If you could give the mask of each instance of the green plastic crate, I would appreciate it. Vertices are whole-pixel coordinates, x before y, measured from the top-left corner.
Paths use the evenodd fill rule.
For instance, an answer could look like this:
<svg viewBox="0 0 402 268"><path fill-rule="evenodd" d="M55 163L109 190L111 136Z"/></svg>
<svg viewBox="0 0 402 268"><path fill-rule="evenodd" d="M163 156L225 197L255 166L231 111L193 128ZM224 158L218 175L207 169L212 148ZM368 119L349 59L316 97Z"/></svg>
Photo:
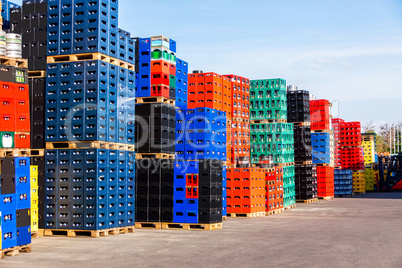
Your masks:
<svg viewBox="0 0 402 268"><path fill-rule="evenodd" d="M0 148L14 148L15 146L15 136L14 132L0 132Z"/></svg>

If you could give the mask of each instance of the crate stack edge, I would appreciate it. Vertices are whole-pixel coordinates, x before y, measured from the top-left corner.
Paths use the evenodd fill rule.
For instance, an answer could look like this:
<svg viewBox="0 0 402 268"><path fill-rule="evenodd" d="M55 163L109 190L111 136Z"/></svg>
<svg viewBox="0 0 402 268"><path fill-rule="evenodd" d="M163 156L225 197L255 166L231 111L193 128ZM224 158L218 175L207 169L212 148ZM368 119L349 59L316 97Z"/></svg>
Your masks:
<svg viewBox="0 0 402 268"><path fill-rule="evenodd" d="M310 123L310 106L309 97L310 95L308 91L300 90L295 86L287 86L287 93L288 122L295 124L294 125L295 170L296 182L296 200L300 202L312 202L317 201L318 196L317 191L317 173L316 166L312 160L311 130Z"/></svg>
<svg viewBox="0 0 402 268"><path fill-rule="evenodd" d="M310 99L311 132L313 163L317 165L317 175L318 197L320 198L329 199L334 197L334 179L335 147L333 135L332 124L330 110L331 103L326 99L315 100Z"/></svg>

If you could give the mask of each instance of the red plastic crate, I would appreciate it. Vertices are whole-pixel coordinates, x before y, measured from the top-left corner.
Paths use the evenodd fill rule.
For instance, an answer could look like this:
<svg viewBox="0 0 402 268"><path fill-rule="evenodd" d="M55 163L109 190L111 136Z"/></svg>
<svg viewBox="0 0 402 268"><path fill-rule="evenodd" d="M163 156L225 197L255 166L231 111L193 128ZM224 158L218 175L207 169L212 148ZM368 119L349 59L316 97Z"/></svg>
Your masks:
<svg viewBox="0 0 402 268"><path fill-rule="evenodd" d="M0 112L4 114L15 114L15 99L13 98L0 98ZM28 112L29 110L29 105L28 107Z"/></svg>
<svg viewBox="0 0 402 268"><path fill-rule="evenodd" d="M15 131L18 132L30 132L30 118L29 113L27 114L16 114L15 117Z"/></svg>
<svg viewBox="0 0 402 268"><path fill-rule="evenodd" d="M15 133L15 148L26 149L30 148L30 133Z"/></svg>
<svg viewBox="0 0 402 268"><path fill-rule="evenodd" d="M28 84L24 84L14 83L14 98L16 99L20 99L29 100L29 86Z"/></svg>
<svg viewBox="0 0 402 268"><path fill-rule="evenodd" d="M0 131L2 131L15 132L16 128L16 118L14 114L0 114ZM22 130L21 132L23 132ZM29 130L28 131L29 133Z"/></svg>
<svg viewBox="0 0 402 268"><path fill-rule="evenodd" d="M15 92L14 94L15 87L15 83L8 82L4 82L0 81L0 98L9 98L14 99L15 97ZM29 94L28 92L28 96L29 98Z"/></svg>

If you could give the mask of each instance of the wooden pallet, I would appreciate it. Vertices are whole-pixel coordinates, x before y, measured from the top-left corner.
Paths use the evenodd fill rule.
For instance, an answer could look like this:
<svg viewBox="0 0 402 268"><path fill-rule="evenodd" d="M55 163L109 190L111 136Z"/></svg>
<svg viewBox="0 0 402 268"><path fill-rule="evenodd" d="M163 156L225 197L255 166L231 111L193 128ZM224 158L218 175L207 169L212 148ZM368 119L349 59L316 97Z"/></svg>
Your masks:
<svg viewBox="0 0 402 268"><path fill-rule="evenodd" d="M296 126L311 126L311 123L309 122L294 122L292 123Z"/></svg>
<svg viewBox="0 0 402 268"><path fill-rule="evenodd" d="M46 77L46 71L44 70L40 70L36 71L28 71L28 77L31 78L42 78Z"/></svg>
<svg viewBox="0 0 402 268"><path fill-rule="evenodd" d="M45 236L65 236L69 237L84 236L88 236L94 238L105 237L111 235L117 235L122 234L133 233L135 230L135 226L131 226L127 227L123 227L113 228L101 230L66 230L60 229L62 230L54 229L47 229L43 230L44 237Z"/></svg>
<svg viewBox="0 0 402 268"><path fill-rule="evenodd" d="M280 163L275 165L282 167L288 167L293 166L296 164L293 162L289 163Z"/></svg>
<svg viewBox="0 0 402 268"><path fill-rule="evenodd" d="M135 151L135 147L134 145L115 143L106 142L98 141L87 142L85 141L77 141L75 142L47 142L46 145L46 149L89 149L93 148L100 149L114 150L129 151Z"/></svg>
<svg viewBox="0 0 402 268"><path fill-rule="evenodd" d="M366 191L362 191L364 192L355 192L352 194L358 194L356 195L362 194L366 194Z"/></svg>
<svg viewBox="0 0 402 268"><path fill-rule="evenodd" d="M15 58L8 57L2 56L0 56L0 65L10 66L20 68L28 68L28 61L27 59Z"/></svg>
<svg viewBox="0 0 402 268"><path fill-rule="evenodd" d="M44 150L40 150L22 149L0 149L0 156L1 158L14 157L29 157L40 156L44 156Z"/></svg>
<svg viewBox="0 0 402 268"><path fill-rule="evenodd" d="M318 202L319 199L317 198L313 198L315 199L303 200L298 200L295 202L301 203L305 203L306 204Z"/></svg>
<svg viewBox="0 0 402 268"><path fill-rule="evenodd" d="M282 209L278 209L271 211L265 212L265 216L270 216L280 214L284 212L285 210L283 207Z"/></svg>
<svg viewBox="0 0 402 268"><path fill-rule="evenodd" d="M157 154L140 153L136 153L136 159L175 159L175 155L173 154L155 153Z"/></svg>
<svg viewBox="0 0 402 268"><path fill-rule="evenodd" d="M135 99L135 103L137 104L150 103L163 103L168 104L174 106L175 106L175 100L170 99L165 97L157 96L159 97L140 97Z"/></svg>
<svg viewBox="0 0 402 268"><path fill-rule="evenodd" d="M295 165L312 165L313 163L313 161L295 161Z"/></svg>
<svg viewBox="0 0 402 268"><path fill-rule="evenodd" d="M265 119L263 120L251 120L249 121L253 124L261 124L266 123L264 124L275 123L287 123L287 120L285 119Z"/></svg>
<svg viewBox="0 0 402 268"><path fill-rule="evenodd" d="M285 208L283 209L288 210L296 208L296 204L293 204L293 205L285 207Z"/></svg>
<svg viewBox="0 0 402 268"><path fill-rule="evenodd" d="M326 201L334 199L334 196L326 196L324 197L318 197L319 199L326 200Z"/></svg>
<svg viewBox="0 0 402 268"><path fill-rule="evenodd" d="M241 117L233 117L232 120L232 122L240 122L249 123L250 121L249 119L245 119Z"/></svg>
<svg viewBox="0 0 402 268"><path fill-rule="evenodd" d="M188 224L180 223L182 224L174 223L162 223L162 229L175 230L179 229L186 230L203 230L207 231L216 230L222 229L222 223L206 224Z"/></svg>
<svg viewBox="0 0 402 268"><path fill-rule="evenodd" d="M7 249L0 250L0 259L2 259L6 256L15 256L19 255L20 252L27 253L31 252L32 251L31 246L31 244L29 244L27 245L19 246Z"/></svg>
<svg viewBox="0 0 402 268"><path fill-rule="evenodd" d="M162 223L158 222L154 223L150 222L136 222L135 224L135 228L138 229L162 229Z"/></svg>
<svg viewBox="0 0 402 268"><path fill-rule="evenodd" d="M73 62L82 61L93 61L98 60L103 61L116 66L133 71L135 70L135 65L116 58L111 57L107 55L100 53L84 53L82 54L58 55L54 56L48 56L47 59L47 63Z"/></svg>
<svg viewBox="0 0 402 268"><path fill-rule="evenodd" d="M265 212L258 212L254 213L229 213L228 212L227 217L236 218L251 218L265 216Z"/></svg>
<svg viewBox="0 0 402 268"><path fill-rule="evenodd" d="M31 231L31 239L36 239L40 237L40 233L39 230L37 231Z"/></svg>
<svg viewBox="0 0 402 268"><path fill-rule="evenodd" d="M274 168L266 168L263 166L269 165L271 164L258 163L260 164L251 164L251 167L256 168L262 168L268 170L270 170L266 172L271 172L272 169L273 169L274 172L275 170Z"/></svg>
<svg viewBox="0 0 402 268"><path fill-rule="evenodd" d="M222 216L222 220L224 221L227 221L227 216Z"/></svg>
<svg viewBox="0 0 402 268"><path fill-rule="evenodd" d="M332 133L332 130L311 130L312 133Z"/></svg>

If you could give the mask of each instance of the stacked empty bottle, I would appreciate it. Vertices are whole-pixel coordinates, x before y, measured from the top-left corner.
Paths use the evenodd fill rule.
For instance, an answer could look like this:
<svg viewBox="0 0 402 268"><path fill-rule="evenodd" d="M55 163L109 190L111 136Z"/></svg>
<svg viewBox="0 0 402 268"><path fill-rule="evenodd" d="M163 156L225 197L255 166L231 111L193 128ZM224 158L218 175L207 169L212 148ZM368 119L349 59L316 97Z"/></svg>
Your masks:
<svg viewBox="0 0 402 268"><path fill-rule="evenodd" d="M101 231L110 231L119 233L123 230L133 231L135 215L135 154L134 149L135 91L134 42L127 32L118 29L118 3L114 0L91 2L81 0L59 1L48 0L48 57L46 91L46 124L45 133L46 145L45 196L44 221L45 235L51 235L53 231L66 230L68 235L72 232L92 231L90 235L99 236Z"/></svg>
<svg viewBox="0 0 402 268"><path fill-rule="evenodd" d="M309 201L316 200L317 196L317 178L316 167L312 160L311 132L310 125L310 114L309 93L308 91L298 90L296 86L288 86L287 98L288 116L288 122L293 123L294 125L294 139L295 159L296 189L296 199L299 201Z"/></svg>

